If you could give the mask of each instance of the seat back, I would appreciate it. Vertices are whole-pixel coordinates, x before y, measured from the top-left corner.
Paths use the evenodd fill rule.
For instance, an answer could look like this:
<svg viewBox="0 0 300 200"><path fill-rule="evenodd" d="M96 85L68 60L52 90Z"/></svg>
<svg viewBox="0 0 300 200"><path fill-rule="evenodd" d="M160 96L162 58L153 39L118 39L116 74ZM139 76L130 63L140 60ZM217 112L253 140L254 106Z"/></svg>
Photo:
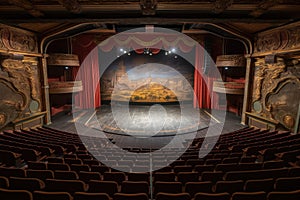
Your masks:
<svg viewBox="0 0 300 200"><path fill-rule="evenodd" d="M25 171L24 169L16 168L0 167L0 176L9 177L25 177Z"/></svg>
<svg viewBox="0 0 300 200"><path fill-rule="evenodd" d="M232 198L231 196L231 200L255 200L257 199L262 200L266 200L266 193L262 191L260 192L239 192L233 193Z"/></svg>
<svg viewBox="0 0 300 200"><path fill-rule="evenodd" d="M149 182L149 177L150 177L149 173L145 172L146 173L129 173L127 174L128 180L129 181L144 181Z"/></svg>
<svg viewBox="0 0 300 200"><path fill-rule="evenodd" d="M130 194L137 193L144 193L149 194L149 186L148 182L142 181L137 181L139 182L133 181L123 181L121 188L121 192L124 193Z"/></svg>
<svg viewBox="0 0 300 200"><path fill-rule="evenodd" d="M113 197L114 194L118 192L118 186L117 182L113 181L101 181L91 180L89 183L89 187L88 192L95 193L106 193L111 197Z"/></svg>
<svg viewBox="0 0 300 200"><path fill-rule="evenodd" d="M257 192L262 191L269 192L273 190L274 186L274 180L271 178L267 179L263 179L251 180L247 180L244 185L244 191L247 192Z"/></svg>
<svg viewBox="0 0 300 200"><path fill-rule="evenodd" d="M104 193L91 193L81 192L78 192L74 193L74 199L72 200L110 200L110 198L108 194Z"/></svg>
<svg viewBox="0 0 300 200"><path fill-rule="evenodd" d="M208 181L204 182L187 182L185 185L185 192L190 194L193 197L195 194L200 192L205 193L211 193L212 191L212 187L213 183L211 181Z"/></svg>
<svg viewBox="0 0 300 200"><path fill-rule="evenodd" d="M79 179L87 183L92 180L99 180L100 182L101 178L101 174L98 172L88 172L82 171L78 173Z"/></svg>
<svg viewBox="0 0 300 200"><path fill-rule="evenodd" d="M125 179L126 177L125 173L121 172L105 172L103 176L103 180L106 181L114 181L118 183L120 186L121 184Z"/></svg>
<svg viewBox="0 0 300 200"><path fill-rule="evenodd" d="M48 163L47 165L47 169L50 170L57 171L55 170L70 171L70 168L68 164L60 163Z"/></svg>
<svg viewBox="0 0 300 200"><path fill-rule="evenodd" d="M10 177L9 180L9 189L16 190L27 190L32 192L36 190L40 190L44 189L45 185L44 182L39 179L35 178L26 178L14 177Z"/></svg>
<svg viewBox="0 0 300 200"><path fill-rule="evenodd" d="M300 190L295 190L297 191L283 192L276 191L270 192L267 196L267 200L296 200L300 199Z"/></svg>
<svg viewBox="0 0 300 200"><path fill-rule="evenodd" d="M54 174L53 171L49 170L30 170L32 169L28 170L30 169L26 170L26 176L30 178L37 178L43 181L45 181L47 179L52 179L54 178Z"/></svg>
<svg viewBox="0 0 300 200"><path fill-rule="evenodd" d="M230 200L230 194L228 193L197 193L196 195L195 193L194 200Z"/></svg>
<svg viewBox="0 0 300 200"><path fill-rule="evenodd" d="M156 200L190 200L191 198L190 194L186 193L179 193L175 194L171 193L163 193L161 192L156 195Z"/></svg>
<svg viewBox="0 0 300 200"><path fill-rule="evenodd" d="M276 179L274 187L276 191L287 191L300 190L300 177L287 177L283 178L280 178Z"/></svg>
<svg viewBox="0 0 300 200"><path fill-rule="evenodd" d="M199 181L199 174L196 172L179 172L177 175L177 181L182 182L180 183L184 184L188 182L194 182Z"/></svg>
<svg viewBox="0 0 300 200"><path fill-rule="evenodd" d="M155 172L153 175L155 183L157 181L158 181L169 182L167 181L171 182L175 181L175 174L171 172Z"/></svg>
<svg viewBox="0 0 300 200"><path fill-rule="evenodd" d="M69 193L65 192L54 192L38 191L34 191L33 195L34 199L35 200L72 200L72 196Z"/></svg>
<svg viewBox="0 0 300 200"><path fill-rule="evenodd" d="M46 187L45 188L46 191L57 192L67 192L71 194L71 195L76 192L83 192L86 190L86 186L84 182L79 180L65 180L51 179L47 179L45 182Z"/></svg>
<svg viewBox="0 0 300 200"><path fill-rule="evenodd" d="M33 200L32 193L26 190L11 190L0 188L0 194L1 200Z"/></svg>
<svg viewBox="0 0 300 200"><path fill-rule="evenodd" d="M160 192L167 193L182 193L182 183L180 182L165 182L157 181L156 183L155 181L154 188L154 195L155 195Z"/></svg>
<svg viewBox="0 0 300 200"><path fill-rule="evenodd" d="M55 171L54 172L54 177L55 179L70 180L77 180L78 178L78 176L76 172L74 171L67 171L57 170Z"/></svg>
<svg viewBox="0 0 300 200"><path fill-rule="evenodd" d="M9 186L9 179L7 177L1 176L0 177L0 188L2 188L7 189Z"/></svg>
<svg viewBox="0 0 300 200"><path fill-rule="evenodd" d="M113 200L149 200L147 195L143 193L130 194L120 193L116 193L113 198Z"/></svg>

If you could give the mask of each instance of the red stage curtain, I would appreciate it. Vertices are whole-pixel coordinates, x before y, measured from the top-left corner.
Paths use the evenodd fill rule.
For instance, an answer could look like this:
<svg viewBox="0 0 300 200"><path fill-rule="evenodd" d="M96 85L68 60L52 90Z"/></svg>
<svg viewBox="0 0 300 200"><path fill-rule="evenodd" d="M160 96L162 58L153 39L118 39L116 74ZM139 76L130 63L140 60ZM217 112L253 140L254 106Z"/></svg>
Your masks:
<svg viewBox="0 0 300 200"><path fill-rule="evenodd" d="M195 49L195 59L194 86L194 107L196 108L217 109L218 107L218 98L216 94L212 92L213 88L213 82L216 78L215 77L216 70L212 67L208 70L207 74L204 74L203 70L205 63L205 50L202 46L198 45L197 45Z"/></svg>
<svg viewBox="0 0 300 200"><path fill-rule="evenodd" d="M203 75L204 55L204 48L194 41L186 38L188 37L175 34L165 34L161 33L155 34L124 34L109 38L99 45L102 51L108 52L117 47L125 47L137 50L145 48L164 49L169 51L169 48L178 47L182 52L187 53L191 52L195 47L195 63L194 86L194 100L197 99L194 103L194 107L205 108L217 108L217 102L216 95L212 94L212 88L214 77L212 72L209 76ZM81 108L95 108L101 106L100 91L100 78L98 54L98 48L93 48L97 45L86 37L84 40L80 39L80 43L76 42L73 43L74 53L78 54L82 64L78 71L77 80L82 80L83 83L84 91L79 93L75 99L75 105ZM77 74L77 70L74 70L74 75ZM84 48L82 44L86 44ZM87 55L90 50L92 52Z"/></svg>
<svg viewBox="0 0 300 200"><path fill-rule="evenodd" d="M81 80L83 84L83 91L78 94L75 98L75 104L76 106L84 109L95 108L99 107L101 105L100 86L100 76L99 67L98 52L98 48L94 48L85 58L82 63L78 71L76 76L76 80Z"/></svg>

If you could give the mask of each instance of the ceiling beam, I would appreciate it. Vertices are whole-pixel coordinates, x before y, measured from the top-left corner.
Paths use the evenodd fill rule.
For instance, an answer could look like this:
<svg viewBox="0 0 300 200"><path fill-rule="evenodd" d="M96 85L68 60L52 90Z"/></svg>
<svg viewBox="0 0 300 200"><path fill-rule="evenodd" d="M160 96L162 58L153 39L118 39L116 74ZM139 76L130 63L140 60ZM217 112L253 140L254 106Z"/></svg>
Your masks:
<svg viewBox="0 0 300 200"><path fill-rule="evenodd" d="M263 1L259 3L255 9L249 14L254 17L258 17L260 16L270 9L270 8L275 6L283 2L283 0L263 0Z"/></svg>
<svg viewBox="0 0 300 200"><path fill-rule="evenodd" d="M76 0L58 0L59 3L63 6L69 11L72 13L77 14L81 13L82 9L82 8L78 1Z"/></svg>
<svg viewBox="0 0 300 200"><path fill-rule="evenodd" d="M25 10L31 15L35 17L41 17L45 15L39 10L28 0L8 0L8 2L15 5L16 6L21 8Z"/></svg>
<svg viewBox="0 0 300 200"><path fill-rule="evenodd" d="M25 23L47 23L51 22L58 23L101 23L124 24L166 24L171 23L175 24L188 23L199 23L204 22L215 23L238 22L243 23L241 22L248 23L283 23L292 22L288 19L264 19L242 18L225 18L227 19L219 18L171 18L149 17L142 17L140 18L81 18L71 19L63 18L45 19L41 18L25 19L0 19L0 23L8 24L8 23L12 24Z"/></svg>

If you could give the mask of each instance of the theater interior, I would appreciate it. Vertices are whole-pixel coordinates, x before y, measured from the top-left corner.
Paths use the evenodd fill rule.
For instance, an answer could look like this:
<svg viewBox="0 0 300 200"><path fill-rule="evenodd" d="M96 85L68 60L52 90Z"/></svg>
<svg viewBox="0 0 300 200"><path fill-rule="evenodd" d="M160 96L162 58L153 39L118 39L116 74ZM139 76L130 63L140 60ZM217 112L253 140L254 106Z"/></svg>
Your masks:
<svg viewBox="0 0 300 200"><path fill-rule="evenodd" d="M300 11L300 1L293 0L102 0L1 0L0 5L0 200L300 200Z"/></svg>

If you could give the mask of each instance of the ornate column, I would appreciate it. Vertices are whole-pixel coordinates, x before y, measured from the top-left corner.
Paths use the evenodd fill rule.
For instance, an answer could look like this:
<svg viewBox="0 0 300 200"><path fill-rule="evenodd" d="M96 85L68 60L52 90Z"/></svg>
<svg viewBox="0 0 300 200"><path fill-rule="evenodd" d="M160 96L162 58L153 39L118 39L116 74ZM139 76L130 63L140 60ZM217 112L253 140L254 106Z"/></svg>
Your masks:
<svg viewBox="0 0 300 200"><path fill-rule="evenodd" d="M51 110L50 106L49 91L48 77L47 72L47 57L48 56L44 55L43 56L41 59L41 72L42 78L41 76L42 84L42 90L44 106L44 109L46 112L44 120L44 123L48 125L51 124Z"/></svg>
<svg viewBox="0 0 300 200"><path fill-rule="evenodd" d="M252 82L251 77L253 77L253 61L251 57L251 55L246 55L246 69L245 80L244 97L243 103L242 114L241 123L243 124L247 124L248 122L247 123L246 113L249 109L250 102L251 88Z"/></svg>

